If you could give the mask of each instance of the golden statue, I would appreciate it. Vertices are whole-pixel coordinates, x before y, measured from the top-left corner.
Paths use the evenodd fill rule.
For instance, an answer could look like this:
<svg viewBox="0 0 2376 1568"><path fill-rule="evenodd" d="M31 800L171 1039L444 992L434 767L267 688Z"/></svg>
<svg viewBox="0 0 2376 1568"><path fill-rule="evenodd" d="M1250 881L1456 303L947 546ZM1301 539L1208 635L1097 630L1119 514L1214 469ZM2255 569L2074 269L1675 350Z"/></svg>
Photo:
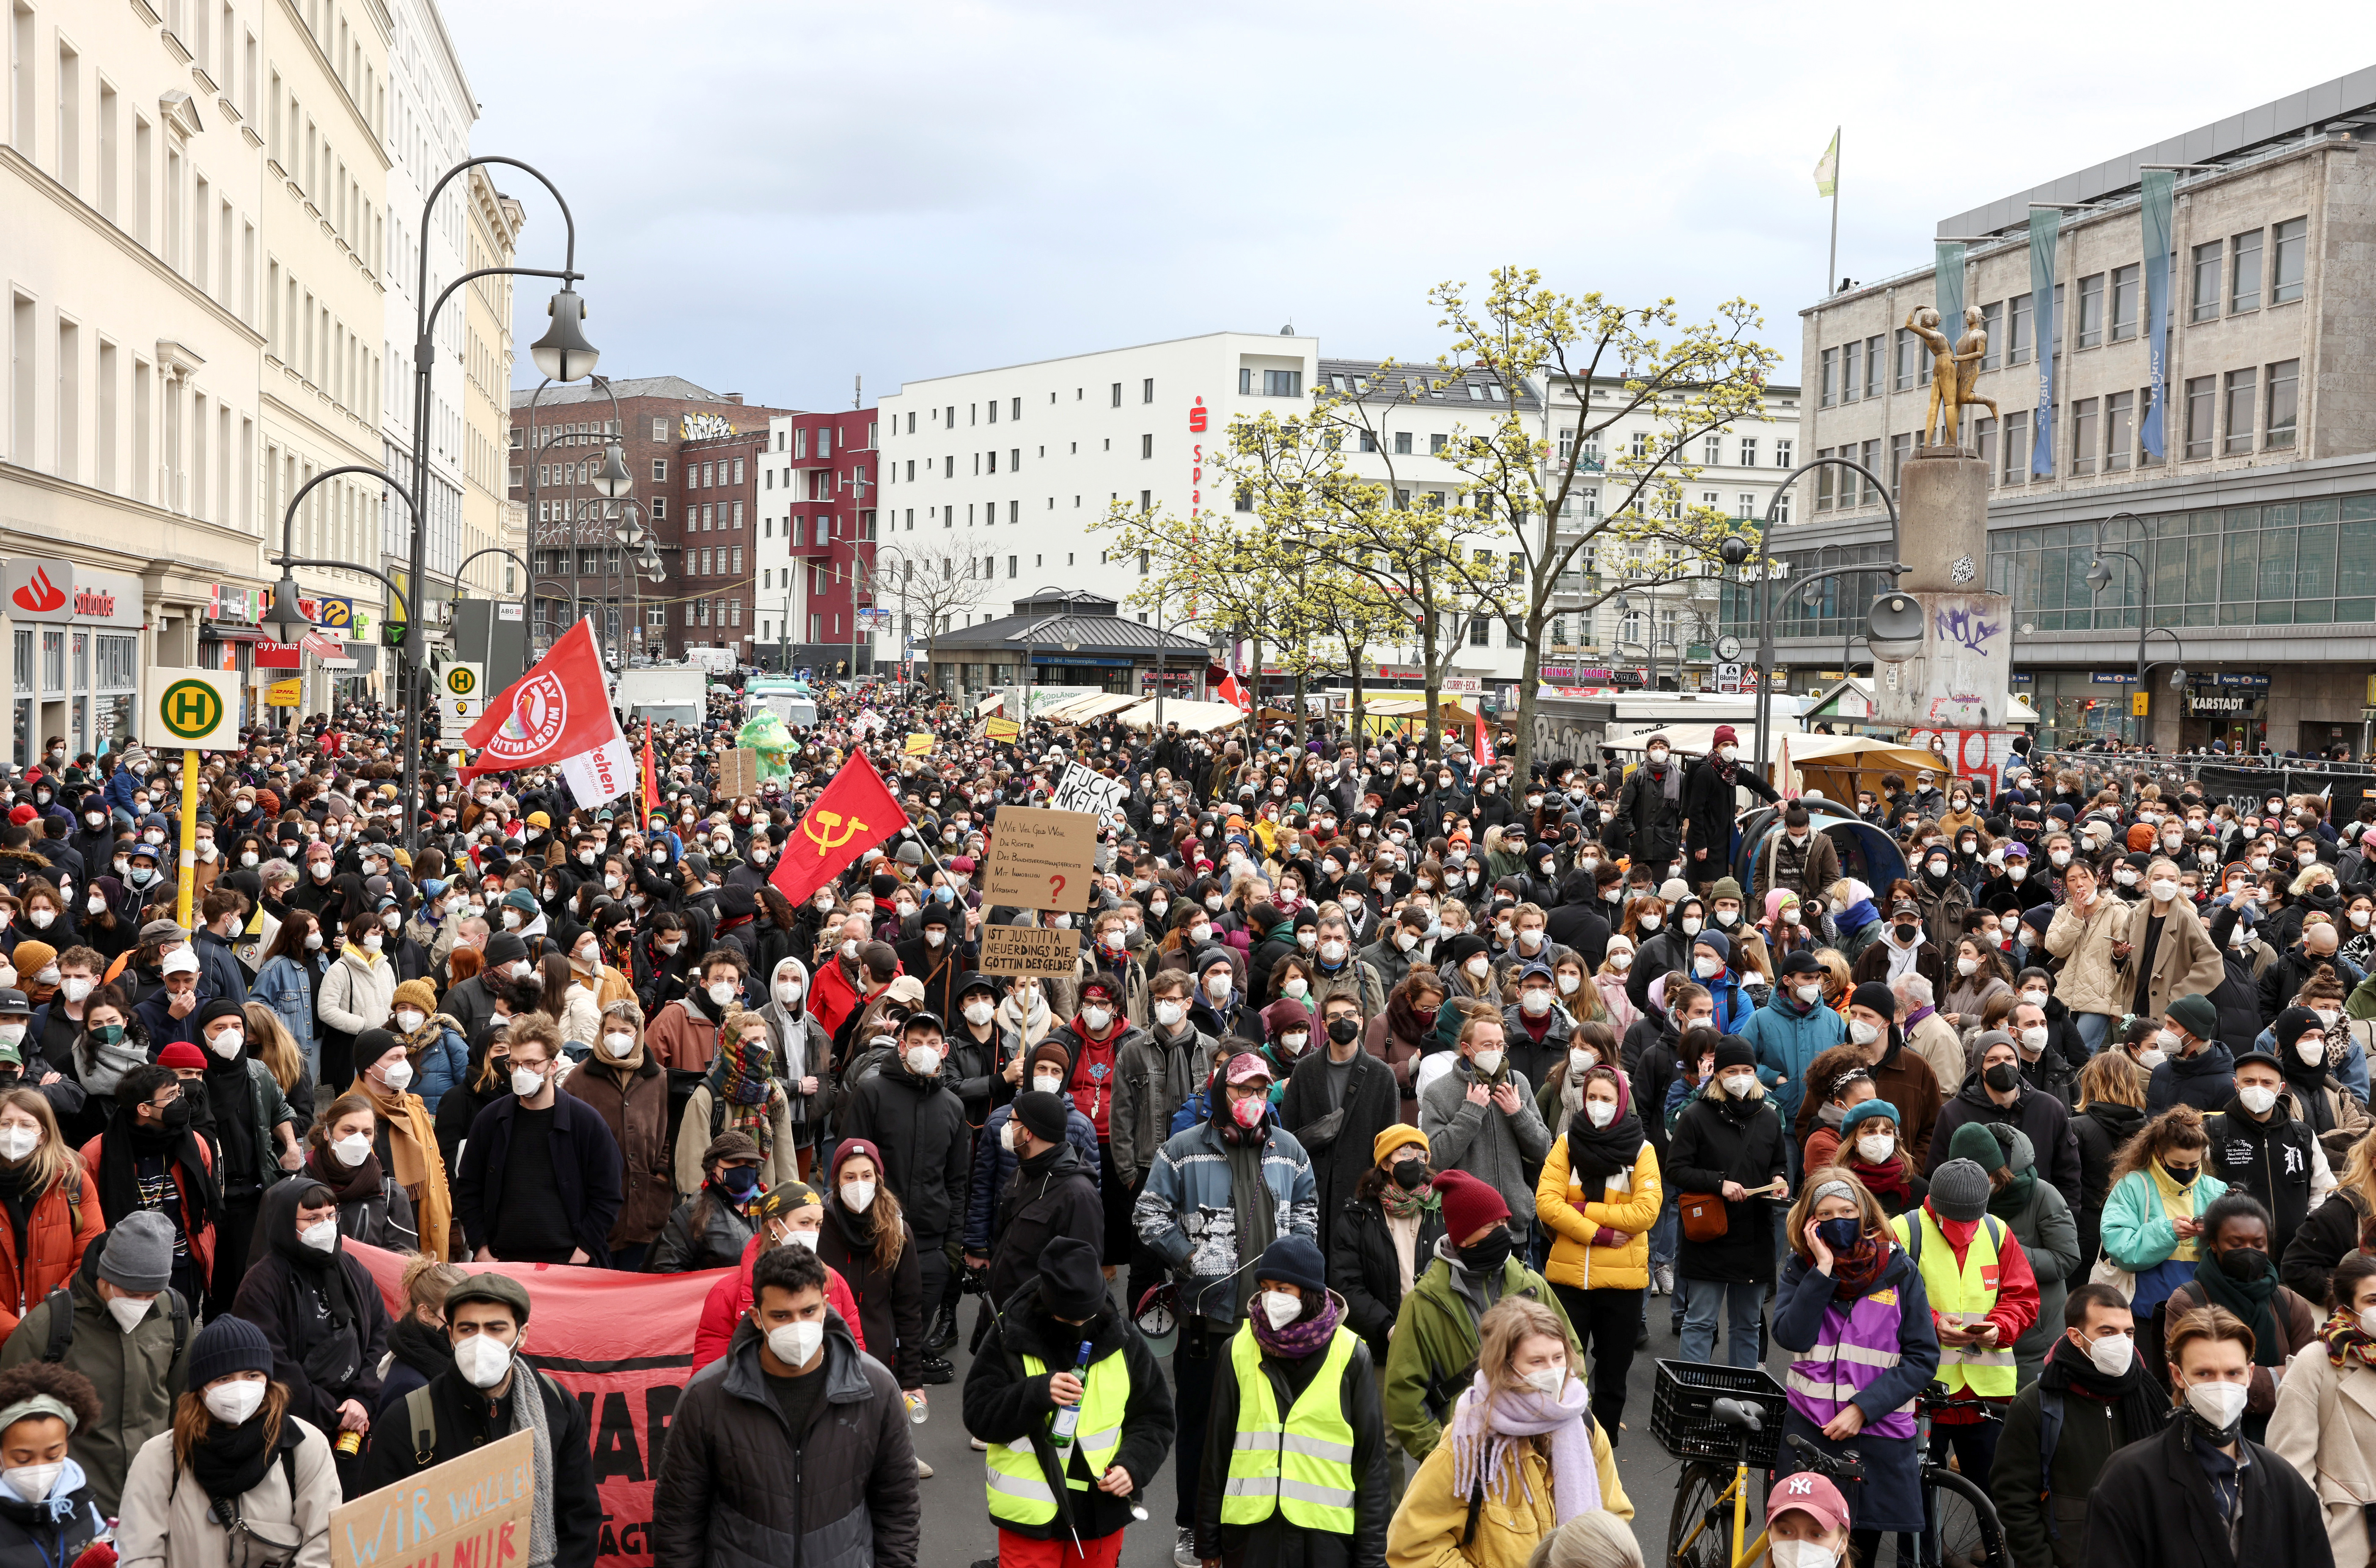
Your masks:
<svg viewBox="0 0 2376 1568"><path fill-rule="evenodd" d="M1942 318L1934 307L1919 306L1909 313L1906 327L1924 342L1933 357L1931 391L1923 434L1923 445L1960 445L1962 406L1971 404L1986 407L1992 421L2000 416L1994 401L1977 396L1974 389L1988 344L1982 312L1976 306L1966 307L1964 314L1966 329L1961 340L1952 344L1939 328Z"/></svg>

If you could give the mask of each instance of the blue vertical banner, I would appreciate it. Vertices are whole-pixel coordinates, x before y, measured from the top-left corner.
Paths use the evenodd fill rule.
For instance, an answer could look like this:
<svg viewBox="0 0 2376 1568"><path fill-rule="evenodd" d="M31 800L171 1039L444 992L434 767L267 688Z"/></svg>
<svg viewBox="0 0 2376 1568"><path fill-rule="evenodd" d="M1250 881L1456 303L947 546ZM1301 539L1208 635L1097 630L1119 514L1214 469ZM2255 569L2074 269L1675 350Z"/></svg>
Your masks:
<svg viewBox="0 0 2376 1568"><path fill-rule="evenodd" d="M1935 245L1935 302L1941 319L1940 329L1952 344L1960 338L1965 303L1965 277L1966 248L1962 243L1937 242Z"/></svg>
<svg viewBox="0 0 2376 1568"><path fill-rule="evenodd" d="M2164 458L2167 376L2166 358L2168 325L2173 203L2176 171L2156 170L2141 172L2144 279L2147 331L2149 406L2139 429L2144 453L2157 460Z"/></svg>
<svg viewBox="0 0 2376 1568"><path fill-rule="evenodd" d="M2030 214L2029 248L2035 355L2037 367L2037 400L2033 419L2034 439L2030 472L2035 476L2051 476L2054 471L2054 350L2058 340L2054 304L2056 249L2061 214L2058 208L2033 208Z"/></svg>

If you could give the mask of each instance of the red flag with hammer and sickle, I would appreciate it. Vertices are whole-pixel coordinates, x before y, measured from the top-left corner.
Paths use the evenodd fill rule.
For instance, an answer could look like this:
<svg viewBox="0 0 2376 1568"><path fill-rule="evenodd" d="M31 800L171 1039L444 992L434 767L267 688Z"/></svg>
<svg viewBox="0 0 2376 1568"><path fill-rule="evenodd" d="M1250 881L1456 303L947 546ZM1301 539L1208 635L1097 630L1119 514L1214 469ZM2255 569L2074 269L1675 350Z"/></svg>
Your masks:
<svg viewBox="0 0 2376 1568"><path fill-rule="evenodd" d="M909 824L893 794L862 752L855 752L791 831L769 882L796 906L838 875L861 855Z"/></svg>

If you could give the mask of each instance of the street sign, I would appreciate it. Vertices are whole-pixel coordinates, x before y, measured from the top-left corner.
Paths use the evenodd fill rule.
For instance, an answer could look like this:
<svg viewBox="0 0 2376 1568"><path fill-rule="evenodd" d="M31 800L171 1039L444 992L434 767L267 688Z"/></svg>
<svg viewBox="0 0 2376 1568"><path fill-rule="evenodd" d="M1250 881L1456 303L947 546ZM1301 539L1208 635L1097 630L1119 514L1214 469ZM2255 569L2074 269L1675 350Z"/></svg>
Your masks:
<svg viewBox="0 0 2376 1568"><path fill-rule="evenodd" d="M241 677L237 672L151 668L145 672L137 737L144 745L161 750L236 750L241 707Z"/></svg>
<svg viewBox="0 0 2376 1568"><path fill-rule="evenodd" d="M266 706L280 707L296 707L301 704L301 681L297 676L272 682L267 688Z"/></svg>
<svg viewBox="0 0 2376 1568"><path fill-rule="evenodd" d="M448 697L483 702L485 677L484 662L457 660L445 664L440 675L441 688Z"/></svg>
<svg viewBox="0 0 2376 1568"><path fill-rule="evenodd" d="M2131 694L2131 713L2136 717L2150 717L2150 695L2148 692L2139 691Z"/></svg>
<svg viewBox="0 0 2376 1568"><path fill-rule="evenodd" d="M483 713L483 702L478 699L441 695L438 700L441 742L459 743L467 732Z"/></svg>

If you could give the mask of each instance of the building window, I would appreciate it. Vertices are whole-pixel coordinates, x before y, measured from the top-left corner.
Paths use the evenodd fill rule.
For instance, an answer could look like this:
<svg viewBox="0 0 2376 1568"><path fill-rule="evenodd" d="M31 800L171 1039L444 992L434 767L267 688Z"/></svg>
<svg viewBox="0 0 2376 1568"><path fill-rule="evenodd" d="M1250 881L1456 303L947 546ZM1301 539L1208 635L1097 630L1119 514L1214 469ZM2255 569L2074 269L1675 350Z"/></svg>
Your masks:
<svg viewBox="0 0 2376 1568"><path fill-rule="evenodd" d="M2216 318L2219 311L2219 285L2223 242L2215 241L2193 247L2191 267L2190 321L2200 322Z"/></svg>
<svg viewBox="0 0 2376 1568"><path fill-rule="evenodd" d="M1429 450L1431 456L1440 456L1445 451L1448 442L1448 434L1442 433L1432 433L1429 437Z"/></svg>
<svg viewBox="0 0 2376 1568"><path fill-rule="evenodd" d="M1153 446L1153 434L1143 434L1141 444L1141 454L1142 459L1151 459L1154 455Z"/></svg>
<svg viewBox="0 0 2376 1568"><path fill-rule="evenodd" d="M665 417L654 417L651 421L651 439L655 441L664 441L668 439L668 422Z"/></svg>
<svg viewBox="0 0 2376 1568"><path fill-rule="evenodd" d="M1987 338L1987 347L1979 365L1982 371L1997 370L2003 362L2005 347L2002 340L2002 329L2004 307L2002 301L1983 306L1981 327Z"/></svg>
<svg viewBox="0 0 2376 1568"><path fill-rule="evenodd" d="M664 519L667 515L667 498L663 496L653 496L650 501L650 515L655 521Z"/></svg>
<svg viewBox="0 0 2376 1568"><path fill-rule="evenodd" d="M1901 327L1895 330L1895 356L1894 388L1898 391L1908 391L1927 381L1927 356L1922 350L1921 342L1908 329Z"/></svg>
<svg viewBox="0 0 2376 1568"><path fill-rule="evenodd" d="M1142 403L1150 405L1155 399L1155 381L1152 377L1144 379L1142 389Z"/></svg>
<svg viewBox="0 0 2376 1568"><path fill-rule="evenodd" d="M1490 646L1490 620L1486 615L1473 614L1468 617L1467 640L1469 646L1482 647Z"/></svg>
<svg viewBox="0 0 2376 1568"><path fill-rule="evenodd" d="M1238 486L1234 493L1234 510L1242 513L1251 513L1254 510L1253 498L1253 488L1250 482Z"/></svg>
<svg viewBox="0 0 2376 1568"><path fill-rule="evenodd" d="M1835 475L1846 473L1826 462L1818 468L1815 474L1816 489L1815 510L1820 513L1833 510L1835 504ZM1819 449L1817 456L1819 459L1827 459L1833 456L1833 449Z"/></svg>
<svg viewBox="0 0 2376 1568"><path fill-rule="evenodd" d="M2006 364L2014 367L2032 362L2035 350L2034 299L2032 295L2022 294L2008 301L2009 328Z"/></svg>
<svg viewBox="0 0 2376 1568"><path fill-rule="evenodd" d="M2142 297L2140 263L2116 268L2110 275L2110 305L2109 341L2122 341L2133 338L2138 330Z"/></svg>
<svg viewBox="0 0 2376 1568"><path fill-rule="evenodd" d="M1864 396L1869 399L1882 395L1883 388L1883 371L1885 338L1880 334L1867 339L1865 343Z"/></svg>
<svg viewBox="0 0 2376 1568"><path fill-rule="evenodd" d="M1837 401L1838 375L1838 358L1840 350L1828 349L1822 350L1820 379L1820 407L1834 407Z"/></svg>
<svg viewBox="0 0 2376 1568"><path fill-rule="evenodd" d="M1997 421L1980 417L1973 422L1972 432L1976 451L1992 485L1996 483L1998 434Z"/></svg>
<svg viewBox="0 0 2376 1568"><path fill-rule="evenodd" d="M2265 446L2270 449L2292 448L2296 443L2300 360L2294 359L2274 363L2268 367L2268 381Z"/></svg>
<svg viewBox="0 0 2376 1568"><path fill-rule="evenodd" d="M1752 436L1746 436L1740 439L1740 466L1752 469L1757 465L1758 438Z"/></svg>
<svg viewBox="0 0 2376 1568"><path fill-rule="evenodd" d="M2103 340L2103 327L2105 274L2098 273L2081 279L2079 282L2078 315L2076 324L2076 348L2097 347Z"/></svg>
<svg viewBox="0 0 2376 1568"><path fill-rule="evenodd" d="M2270 300L2273 304L2295 302L2303 298L2307 247L2307 219L2303 218L2280 222L2274 227Z"/></svg>
<svg viewBox="0 0 2376 1568"><path fill-rule="evenodd" d="M2105 399L2105 439L2103 469L2106 472L2125 472L2131 468L2134 432L2133 418L2135 394L2128 392L2109 395Z"/></svg>
<svg viewBox="0 0 2376 1568"><path fill-rule="evenodd" d="M2222 451L2229 455L2248 453L2253 449L2255 434L2254 405L2258 372L2248 369L2227 373L2225 389L2226 436Z"/></svg>
<svg viewBox="0 0 2376 1568"><path fill-rule="evenodd" d="M1900 483L1904 466L1910 459L1913 436L1910 433L1902 433L1890 437L1890 459L1888 480L1890 493L1894 500L1900 494Z"/></svg>
<svg viewBox="0 0 2376 1568"><path fill-rule="evenodd" d="M2183 457L2188 459L2206 458L2214 455L2216 401L2216 378L2213 376L2189 378L2185 386L2185 409L2186 427Z"/></svg>
<svg viewBox="0 0 2376 1568"><path fill-rule="evenodd" d="M2008 411L2003 417L2003 442L2002 483L2008 486L2026 484L2030 457L2029 412L2026 410Z"/></svg>
<svg viewBox="0 0 2376 1568"><path fill-rule="evenodd" d="M2257 310L2261 303L2262 232L2254 231L2234 237L2231 254L2229 311L2233 314Z"/></svg>
<svg viewBox="0 0 2376 1568"><path fill-rule="evenodd" d="M1117 409L1123 406L1123 383L1117 382L1111 385L1111 406Z"/></svg>
<svg viewBox="0 0 2376 1568"><path fill-rule="evenodd" d="M1857 344L1850 344L1842 350L1840 402L1845 403L1858 399L1859 348Z"/></svg>
<svg viewBox="0 0 2376 1568"><path fill-rule="evenodd" d="M2098 436L2099 402L2096 398L2075 399L2072 407L2070 471L2074 477L2094 474L2097 462L2096 444Z"/></svg>
<svg viewBox="0 0 2376 1568"><path fill-rule="evenodd" d="M1412 455L1412 434L1407 431L1394 432L1394 451L1396 455L1402 456Z"/></svg>
<svg viewBox="0 0 2376 1568"><path fill-rule="evenodd" d="M1793 466L1794 439L1786 437L1776 439L1775 445L1775 466L1787 469Z"/></svg>

